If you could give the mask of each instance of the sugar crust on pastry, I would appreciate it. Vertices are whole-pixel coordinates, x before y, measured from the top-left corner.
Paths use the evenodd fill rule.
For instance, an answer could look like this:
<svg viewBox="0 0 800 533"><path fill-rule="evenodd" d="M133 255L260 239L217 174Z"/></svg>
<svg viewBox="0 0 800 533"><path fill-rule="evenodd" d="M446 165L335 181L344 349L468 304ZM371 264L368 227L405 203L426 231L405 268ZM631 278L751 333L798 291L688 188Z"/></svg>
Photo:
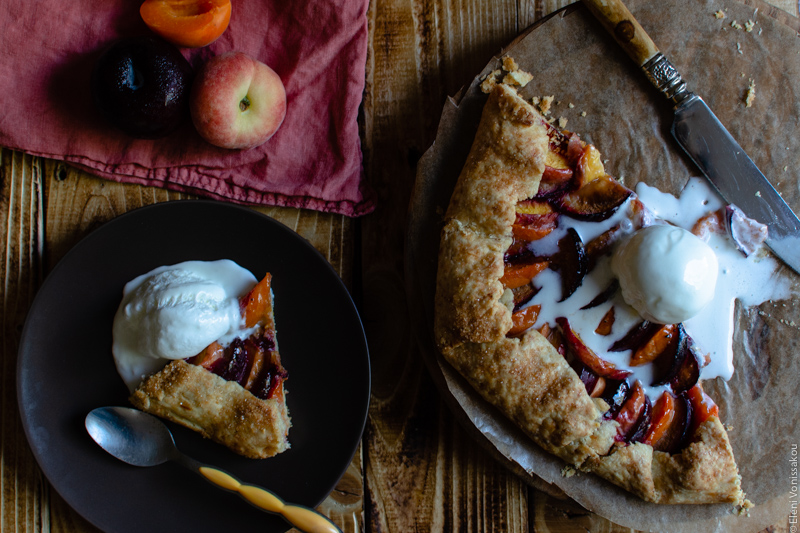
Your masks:
<svg viewBox="0 0 800 533"><path fill-rule="evenodd" d="M441 236L435 302L434 334L436 346L447 361L486 399L523 430L537 444L580 470L595 473L647 501L664 504L729 502L747 506L727 432L715 415L700 426L691 445L672 456L641 443L626 445L614 442L617 422L602 418L608 407L603 400L592 399L577 374L544 336L532 329L519 338L505 337L511 327L513 303L502 283L504 253L511 244L516 202L535 196L544 170L548 139L544 118L511 88L499 83L488 96L471 150L454 189Z"/></svg>

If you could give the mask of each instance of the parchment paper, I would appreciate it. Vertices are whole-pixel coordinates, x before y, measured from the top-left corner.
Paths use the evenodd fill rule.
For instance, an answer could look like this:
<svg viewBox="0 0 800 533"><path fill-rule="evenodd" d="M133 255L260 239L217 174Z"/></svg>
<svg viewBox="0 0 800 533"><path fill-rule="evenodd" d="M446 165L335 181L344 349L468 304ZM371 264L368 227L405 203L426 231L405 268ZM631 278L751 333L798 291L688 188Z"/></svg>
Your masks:
<svg viewBox="0 0 800 533"><path fill-rule="evenodd" d="M706 381L703 388L717 401L739 465L747 497L756 505L748 514L738 515L730 504L663 506L647 503L589 473L563 477L564 463L538 448L501 414L483 400L436 352L432 338L432 311L441 221L454 185L470 147L485 99L478 86L482 77L500 66L499 56L510 55L535 78L521 93L526 97L554 95L551 115L568 118L567 127L598 147L606 161L606 170L632 188L641 180L677 196L689 177L700 175L670 136L672 108L583 7L575 4L527 30L483 70L466 90L446 102L435 142L420 162L410 212L406 246L406 282L416 333L431 372L446 401L476 439L530 484L556 495L565 493L584 507L619 524L641 530L683 532L698 531L753 532L786 520L797 500L797 479L791 468L800 440L800 348L800 277L784 266L779 274L790 278L793 296L782 302L768 302L756 309L736 308L734 346L736 371L730 382ZM701 95L796 212L800 211L800 145L800 44L798 20L757 0L654 1L628 0L628 7L689 84L689 89ZM745 96L752 79L757 95L751 107L745 107ZM714 16L720 9L727 15L723 20ZM752 31L745 31L748 21L753 21Z"/></svg>

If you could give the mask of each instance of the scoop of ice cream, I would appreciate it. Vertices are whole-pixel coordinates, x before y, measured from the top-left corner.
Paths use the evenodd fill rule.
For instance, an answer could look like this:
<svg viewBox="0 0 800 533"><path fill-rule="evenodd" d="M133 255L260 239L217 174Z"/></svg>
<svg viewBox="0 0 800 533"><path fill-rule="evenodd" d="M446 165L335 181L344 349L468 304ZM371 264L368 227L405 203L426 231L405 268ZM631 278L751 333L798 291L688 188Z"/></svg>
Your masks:
<svg viewBox="0 0 800 533"><path fill-rule="evenodd" d="M195 355L226 332L239 313L236 301L227 298L222 286L186 270L176 269L162 272L148 278L128 296L121 309L120 319L124 326L136 332L135 341L143 355L160 358L179 359Z"/></svg>
<svg viewBox="0 0 800 533"><path fill-rule="evenodd" d="M158 370L170 360L187 358L196 355L214 341L220 341L245 327L238 298L254 285L255 279L252 274L232 261L222 260L210 262L192 261L166 267L160 267L129 282L123 292L123 297L114 319L112 351L118 371L131 389L135 388L143 376Z"/></svg>
<svg viewBox="0 0 800 533"><path fill-rule="evenodd" d="M682 322L696 315L713 299L718 272L718 260L713 250L703 241L685 229L667 225L656 225L643 228L635 233L615 250L611 264L612 271L618 277L624 300L641 314L647 320L664 324L673 324Z"/></svg>

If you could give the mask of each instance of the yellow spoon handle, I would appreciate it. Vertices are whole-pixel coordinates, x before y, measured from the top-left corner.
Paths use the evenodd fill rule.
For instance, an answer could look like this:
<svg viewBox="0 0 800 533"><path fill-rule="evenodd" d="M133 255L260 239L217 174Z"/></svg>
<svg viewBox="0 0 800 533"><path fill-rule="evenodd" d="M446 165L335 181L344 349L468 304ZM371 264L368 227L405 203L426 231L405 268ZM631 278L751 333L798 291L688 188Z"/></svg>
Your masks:
<svg viewBox="0 0 800 533"><path fill-rule="evenodd" d="M230 475L217 469L201 465L198 469L200 474L213 483L222 488L239 493L245 499L254 505L266 511L281 515L294 526L307 533L341 533L340 529L325 516L312 509L302 506L285 503L280 497L265 489L252 485L243 484Z"/></svg>

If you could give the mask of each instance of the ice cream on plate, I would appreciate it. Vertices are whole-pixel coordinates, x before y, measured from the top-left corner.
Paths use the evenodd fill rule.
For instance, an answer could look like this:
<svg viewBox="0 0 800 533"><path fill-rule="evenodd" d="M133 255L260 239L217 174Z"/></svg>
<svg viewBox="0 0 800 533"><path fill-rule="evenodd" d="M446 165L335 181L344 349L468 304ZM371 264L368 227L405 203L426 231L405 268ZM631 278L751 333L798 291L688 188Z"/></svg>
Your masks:
<svg viewBox="0 0 800 533"><path fill-rule="evenodd" d="M253 274L228 259L210 262L192 261L157 268L134 279L124 286L122 301L114 318L112 351L119 374L131 390L136 388L143 377L160 369L170 360L183 359L196 355L214 341L225 344L244 332L244 321L238 299L256 284Z"/></svg>

